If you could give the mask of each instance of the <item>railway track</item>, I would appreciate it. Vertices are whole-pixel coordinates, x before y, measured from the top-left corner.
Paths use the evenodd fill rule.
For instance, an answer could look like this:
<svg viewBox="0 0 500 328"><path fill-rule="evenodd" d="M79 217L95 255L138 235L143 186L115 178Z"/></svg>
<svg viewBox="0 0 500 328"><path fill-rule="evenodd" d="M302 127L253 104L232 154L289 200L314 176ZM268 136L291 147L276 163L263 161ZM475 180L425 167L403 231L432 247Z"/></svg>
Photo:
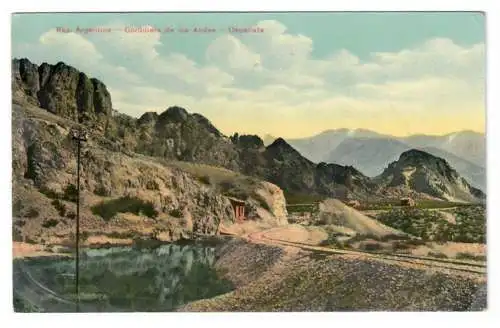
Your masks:
<svg viewBox="0 0 500 328"><path fill-rule="evenodd" d="M298 242L293 242L285 240L273 238L269 238L266 234L267 230L246 235L246 239L252 242L272 244L295 247L305 250L330 255L351 255L380 260L384 260L399 263L407 263L415 265L450 271L472 273L482 275L486 275L487 267L485 263L477 263L448 259L438 259L426 257L422 257L404 254L389 254L377 252L371 252L356 250L348 250L319 246Z"/></svg>

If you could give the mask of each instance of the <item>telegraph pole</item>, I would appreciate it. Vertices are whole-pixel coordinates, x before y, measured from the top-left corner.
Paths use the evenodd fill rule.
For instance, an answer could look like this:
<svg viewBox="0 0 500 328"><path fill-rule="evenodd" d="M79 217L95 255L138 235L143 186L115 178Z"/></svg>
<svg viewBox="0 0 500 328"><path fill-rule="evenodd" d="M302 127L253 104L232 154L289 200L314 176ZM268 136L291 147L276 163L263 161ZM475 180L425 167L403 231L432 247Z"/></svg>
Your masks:
<svg viewBox="0 0 500 328"><path fill-rule="evenodd" d="M76 308L76 312L79 312L79 263L79 257L80 225L80 176L80 160L81 146L81 142L87 142L87 137L85 131L80 129L76 130L73 130L73 134L72 139L77 141L77 187L76 210L76 235L75 246L76 250L75 273L75 282Z"/></svg>

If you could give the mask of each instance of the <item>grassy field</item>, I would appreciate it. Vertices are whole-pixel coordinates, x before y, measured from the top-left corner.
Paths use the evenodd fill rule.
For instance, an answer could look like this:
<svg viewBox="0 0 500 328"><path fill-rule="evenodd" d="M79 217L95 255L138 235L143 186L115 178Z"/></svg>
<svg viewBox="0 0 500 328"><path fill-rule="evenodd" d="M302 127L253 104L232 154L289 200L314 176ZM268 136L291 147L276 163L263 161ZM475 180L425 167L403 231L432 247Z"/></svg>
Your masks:
<svg viewBox="0 0 500 328"><path fill-rule="evenodd" d="M291 205L298 204L314 204L322 201L328 197L318 195L310 194L306 194L292 193L284 191L284 193L286 200L287 204Z"/></svg>
<svg viewBox="0 0 500 328"><path fill-rule="evenodd" d="M423 209L436 208L466 207L475 206L478 204L463 203L459 202L452 202L440 200L416 200L415 208ZM401 206L399 199L393 199L391 200L361 202L361 206L358 207L359 210L390 210L396 208L404 208L404 206Z"/></svg>
<svg viewBox="0 0 500 328"><path fill-rule="evenodd" d="M444 219L440 212L416 208L395 209L379 214L376 218L382 223L407 233L421 238L427 241L433 241L444 242L449 241L471 243L486 243L486 215L484 206L470 206L455 208L447 211L454 215L457 223L453 224Z"/></svg>

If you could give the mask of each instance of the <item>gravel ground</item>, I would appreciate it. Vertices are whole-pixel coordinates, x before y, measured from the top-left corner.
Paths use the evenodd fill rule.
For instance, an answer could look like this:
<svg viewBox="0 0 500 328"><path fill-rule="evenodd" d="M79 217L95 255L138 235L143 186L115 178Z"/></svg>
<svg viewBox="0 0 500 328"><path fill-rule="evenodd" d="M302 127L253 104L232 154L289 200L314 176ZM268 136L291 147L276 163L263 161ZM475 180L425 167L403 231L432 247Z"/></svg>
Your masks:
<svg viewBox="0 0 500 328"><path fill-rule="evenodd" d="M237 289L232 292L210 299L193 302L184 307L179 311L257 311L261 312L282 311L480 311L486 309L486 288L485 277L475 276L466 277L414 268L409 268L373 260L356 258L340 255L325 255L303 251L294 251L276 246L250 244L240 240L235 240L223 246L217 253L217 268L228 278L234 282Z"/></svg>

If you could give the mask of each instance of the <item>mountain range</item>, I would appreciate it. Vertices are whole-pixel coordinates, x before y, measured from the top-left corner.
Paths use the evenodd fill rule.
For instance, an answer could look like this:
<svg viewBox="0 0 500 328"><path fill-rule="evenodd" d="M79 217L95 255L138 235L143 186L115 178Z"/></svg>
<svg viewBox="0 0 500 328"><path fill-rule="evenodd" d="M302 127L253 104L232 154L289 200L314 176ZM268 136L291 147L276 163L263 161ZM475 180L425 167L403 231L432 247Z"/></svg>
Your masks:
<svg viewBox="0 0 500 328"><path fill-rule="evenodd" d="M59 117L84 125L93 134L101 150L123 153L133 156L144 155L154 158L204 164L229 170L274 183L288 193L297 193L344 199L349 198L365 199L395 197L409 195L419 198L430 198L460 201L479 201L485 198L484 193L470 185L447 161L432 154L411 148L427 143L445 154L451 149L455 152L465 152L470 149L482 151L471 142L465 142L463 136L455 136L447 143L441 140L430 142L426 136L415 136L406 142L387 137L383 140L381 135L367 130L331 130L309 139L287 140L278 137L266 146L263 139L255 135L239 135L225 136L204 116L189 112L180 106L171 106L161 113L147 112L137 119L117 112L113 109L111 98L105 84L64 63L35 65L27 59L14 59L12 63L12 79L13 109L31 106L47 111ZM40 173L35 158L44 158L50 150L38 143L38 147L28 149L26 156L31 162L27 167L31 170L26 176L33 178L35 182ZM359 167L366 168L371 160L382 166L381 174L376 177L370 177ZM356 164L346 164L352 153L352 149L360 149L356 153L360 159ZM372 153L372 147L366 148L365 142L375 142L380 142L380 152ZM461 169L477 164L459 162L460 157L455 153ZM51 161L48 165L65 166ZM328 161L317 161L318 158L328 158ZM360 145L349 147L348 142Z"/></svg>
<svg viewBox="0 0 500 328"><path fill-rule="evenodd" d="M381 134L373 131L362 129L339 129L325 131L312 137L302 138L291 138L285 140L289 143L308 159L314 162L333 162L343 165L352 165L368 176L373 177L379 175L392 162L396 160L402 152L415 148L445 159L463 176L473 185L478 188L486 189L486 157L485 153L486 141L484 134L471 131L462 131L441 136L415 135L404 137L399 137ZM265 145L271 143L275 138L267 134L264 138Z"/></svg>

